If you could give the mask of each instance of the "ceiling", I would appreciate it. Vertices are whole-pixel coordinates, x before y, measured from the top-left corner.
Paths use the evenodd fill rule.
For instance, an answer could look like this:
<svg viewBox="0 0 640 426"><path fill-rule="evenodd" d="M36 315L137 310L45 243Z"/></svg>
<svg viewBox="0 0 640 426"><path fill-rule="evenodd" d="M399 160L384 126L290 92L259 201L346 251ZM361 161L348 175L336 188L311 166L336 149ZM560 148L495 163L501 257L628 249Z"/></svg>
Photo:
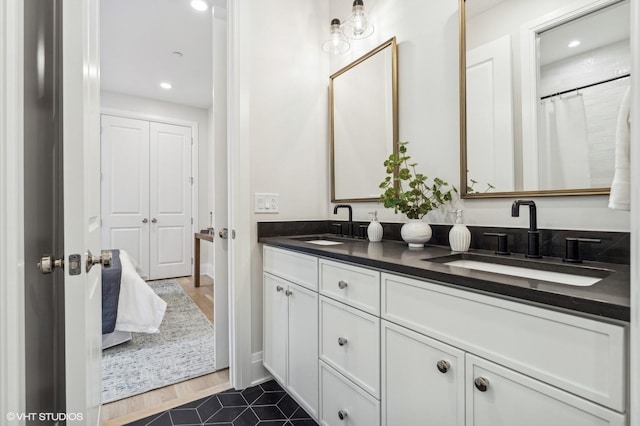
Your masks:
<svg viewBox="0 0 640 426"><path fill-rule="evenodd" d="M102 0L101 5L101 87L105 90L201 108L209 108L212 103L212 11L199 12L190 7L189 0ZM159 84L164 81L171 82L172 90L162 89ZM217 10L216 15L226 11ZM181 52L181 56L172 52Z"/></svg>

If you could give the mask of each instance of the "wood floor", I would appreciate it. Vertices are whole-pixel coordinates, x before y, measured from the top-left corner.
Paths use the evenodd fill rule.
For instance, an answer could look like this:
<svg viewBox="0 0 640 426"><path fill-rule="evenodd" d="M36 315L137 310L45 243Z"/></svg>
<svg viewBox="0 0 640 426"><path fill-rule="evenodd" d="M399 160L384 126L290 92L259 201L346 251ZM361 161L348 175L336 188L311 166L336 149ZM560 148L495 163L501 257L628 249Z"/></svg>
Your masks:
<svg viewBox="0 0 640 426"><path fill-rule="evenodd" d="M107 426L123 425L148 416L230 388L228 369L220 371L183 382L103 405L102 410L102 425ZM201 276L200 287L195 288L192 277L177 278L176 280L209 320L213 323L213 281L211 277Z"/></svg>

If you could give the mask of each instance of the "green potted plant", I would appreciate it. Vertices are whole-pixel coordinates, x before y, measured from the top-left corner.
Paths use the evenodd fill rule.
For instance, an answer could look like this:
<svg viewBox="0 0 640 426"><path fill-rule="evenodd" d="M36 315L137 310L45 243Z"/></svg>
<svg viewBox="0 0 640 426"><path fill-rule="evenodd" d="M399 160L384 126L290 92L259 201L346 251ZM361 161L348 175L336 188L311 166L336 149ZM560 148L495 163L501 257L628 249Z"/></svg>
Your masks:
<svg viewBox="0 0 640 426"><path fill-rule="evenodd" d="M393 208L395 212L404 213L410 221L404 225L401 230L402 237L412 249L422 247L430 239L432 234L430 226L422 219L427 213L439 207L452 201L457 189L441 179L436 177L430 185L428 181L428 177L416 170L417 163L409 163L411 158L407 153L408 142L398 142L398 152L390 155L384 163L387 175L385 179L379 186L383 191L380 200L386 208Z"/></svg>

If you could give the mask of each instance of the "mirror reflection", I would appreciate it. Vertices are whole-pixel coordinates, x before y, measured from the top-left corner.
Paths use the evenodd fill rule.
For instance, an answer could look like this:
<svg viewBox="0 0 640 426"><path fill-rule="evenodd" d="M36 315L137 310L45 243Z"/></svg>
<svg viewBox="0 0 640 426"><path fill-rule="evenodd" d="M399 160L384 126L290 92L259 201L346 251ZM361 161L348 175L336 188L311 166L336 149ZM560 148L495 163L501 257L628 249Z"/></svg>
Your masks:
<svg viewBox="0 0 640 426"><path fill-rule="evenodd" d="M378 186L385 177L384 161L397 147L397 78L396 39L392 38L367 54L330 76L330 119L332 186L332 202L378 200L381 192Z"/></svg>
<svg viewBox="0 0 640 426"><path fill-rule="evenodd" d="M460 72L467 89L461 95L462 138L461 148L462 162L461 185L465 196L510 196L524 192L536 195L591 194L607 194L613 178L618 115L623 107L624 96L630 85L629 1L585 1L468 0L460 3L465 45L466 72Z"/></svg>

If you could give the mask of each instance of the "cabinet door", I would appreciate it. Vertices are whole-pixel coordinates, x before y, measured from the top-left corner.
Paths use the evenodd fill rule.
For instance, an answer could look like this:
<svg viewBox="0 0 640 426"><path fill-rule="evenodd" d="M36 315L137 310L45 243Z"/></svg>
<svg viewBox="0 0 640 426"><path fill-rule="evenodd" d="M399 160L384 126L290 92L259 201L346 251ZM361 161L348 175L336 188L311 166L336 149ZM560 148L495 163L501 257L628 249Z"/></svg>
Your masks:
<svg viewBox="0 0 640 426"><path fill-rule="evenodd" d="M289 307L288 329L289 333L288 346L288 377L287 388L313 417L317 419L318 399L318 294L295 284L289 284L287 295Z"/></svg>
<svg viewBox="0 0 640 426"><path fill-rule="evenodd" d="M415 425L464 426L464 415L464 352L452 347L386 321L382 321L382 426Z"/></svg>
<svg viewBox="0 0 640 426"><path fill-rule="evenodd" d="M569 425L590 426L622 426L627 423L624 415L600 406L578 397L472 355L466 354L466 392L467 426L540 426L565 426ZM479 379L485 380L484 386L480 383L476 384Z"/></svg>
<svg viewBox="0 0 640 426"><path fill-rule="evenodd" d="M285 281L267 274L264 274L263 284L264 282L263 308L264 312L263 333L264 338L263 347L263 364L280 383L286 384L287 376L287 338L288 316L288 298L284 295L288 285Z"/></svg>

